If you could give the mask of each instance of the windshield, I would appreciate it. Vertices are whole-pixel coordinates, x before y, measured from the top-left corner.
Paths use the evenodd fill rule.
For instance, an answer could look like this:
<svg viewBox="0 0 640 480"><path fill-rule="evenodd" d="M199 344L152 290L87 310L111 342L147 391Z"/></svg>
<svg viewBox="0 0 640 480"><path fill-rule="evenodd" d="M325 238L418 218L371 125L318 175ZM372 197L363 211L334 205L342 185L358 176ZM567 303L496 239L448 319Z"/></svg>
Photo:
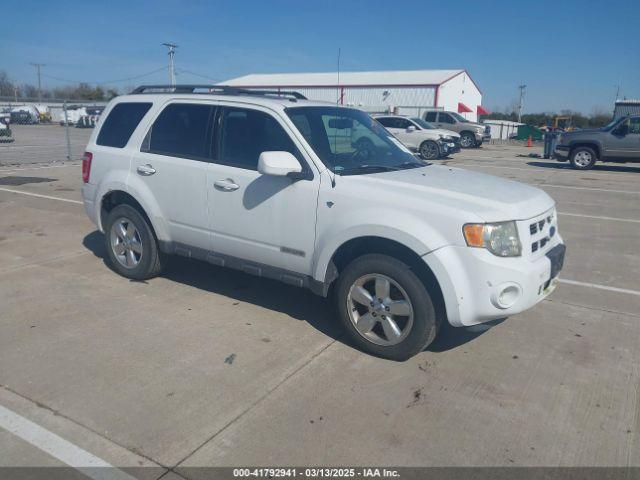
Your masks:
<svg viewBox="0 0 640 480"><path fill-rule="evenodd" d="M620 120L620 118L618 118L611 121L611 122L606 125L602 127L602 130L609 130L613 128Z"/></svg>
<svg viewBox="0 0 640 480"><path fill-rule="evenodd" d="M336 174L351 175L420 167L426 165L419 161L379 123L362 111L355 109L327 106L320 107L292 107L286 109L286 113L326 166Z"/></svg>
<svg viewBox="0 0 640 480"><path fill-rule="evenodd" d="M449 113L460 122L471 123L473 123L459 114L454 112L447 112Z"/></svg>
<svg viewBox="0 0 640 480"><path fill-rule="evenodd" d="M411 120L422 128L425 129L436 129L436 127L422 119L417 117L412 117Z"/></svg>

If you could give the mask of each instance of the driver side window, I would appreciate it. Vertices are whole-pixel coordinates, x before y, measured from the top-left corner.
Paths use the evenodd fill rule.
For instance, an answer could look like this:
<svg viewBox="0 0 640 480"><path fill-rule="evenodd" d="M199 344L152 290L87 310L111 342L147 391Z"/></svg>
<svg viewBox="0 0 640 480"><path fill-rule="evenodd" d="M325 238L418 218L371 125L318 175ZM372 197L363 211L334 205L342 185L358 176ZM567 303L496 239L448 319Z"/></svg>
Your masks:
<svg viewBox="0 0 640 480"><path fill-rule="evenodd" d="M629 130L628 130L630 134L640 134L640 117L634 117L629 120Z"/></svg>
<svg viewBox="0 0 640 480"><path fill-rule="evenodd" d="M454 122L453 118L448 114L446 113L439 113L439 117L438 120L440 123L444 123L453 124Z"/></svg>

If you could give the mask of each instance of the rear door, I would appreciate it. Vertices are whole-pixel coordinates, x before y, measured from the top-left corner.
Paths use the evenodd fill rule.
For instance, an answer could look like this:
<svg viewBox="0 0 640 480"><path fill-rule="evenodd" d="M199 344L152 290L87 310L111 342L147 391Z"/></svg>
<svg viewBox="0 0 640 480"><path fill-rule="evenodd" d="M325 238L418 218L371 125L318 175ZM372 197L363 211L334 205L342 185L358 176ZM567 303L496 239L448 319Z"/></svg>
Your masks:
<svg viewBox="0 0 640 480"><path fill-rule="evenodd" d="M301 152L300 145L291 137L289 128L270 110L256 106L246 107L229 106L221 107L218 118L217 152L211 164L207 185L209 193L213 251L213 255L220 255L212 262L241 261L240 268L256 274L257 264L266 265L306 275L310 274L315 238L316 210L320 178L311 168ZM260 174L257 169L259 155L264 151L289 151L300 161L304 171L310 174L308 179L295 180L287 177L279 177Z"/></svg>
<svg viewBox="0 0 640 480"><path fill-rule="evenodd" d="M398 130L395 117L376 117L376 120L384 126L388 131L394 135L398 134Z"/></svg>
<svg viewBox="0 0 640 480"><path fill-rule="evenodd" d="M211 157L213 126L216 109L215 105L205 102L183 101L175 100L164 105L147 132L140 150L133 155L130 184L134 185L140 182L147 190L157 203L163 220L165 221L172 241L178 250L183 249L186 254L195 254L194 246L204 253L210 249L211 243L209 225L207 173Z"/></svg>

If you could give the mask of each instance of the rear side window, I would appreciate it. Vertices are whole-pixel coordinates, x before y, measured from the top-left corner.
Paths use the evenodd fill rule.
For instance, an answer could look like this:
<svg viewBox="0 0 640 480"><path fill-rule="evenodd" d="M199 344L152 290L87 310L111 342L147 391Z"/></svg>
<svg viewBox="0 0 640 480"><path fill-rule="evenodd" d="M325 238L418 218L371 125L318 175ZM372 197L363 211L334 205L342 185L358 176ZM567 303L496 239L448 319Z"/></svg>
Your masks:
<svg viewBox="0 0 640 480"><path fill-rule="evenodd" d="M428 112L425 117L425 120L429 122L435 122L436 120L436 118L437 112Z"/></svg>
<svg viewBox="0 0 640 480"><path fill-rule="evenodd" d="M375 119L385 127L390 128L395 128L393 118L385 117L381 117L383 118L377 118Z"/></svg>
<svg viewBox="0 0 640 480"><path fill-rule="evenodd" d="M96 142L99 145L119 148L123 148L127 143L141 120L152 105L151 103L118 103L111 111L104 121Z"/></svg>
<svg viewBox="0 0 640 480"><path fill-rule="evenodd" d="M155 121L143 142L142 151L158 154L208 161L211 157L212 136L214 113L214 107L210 105L178 103L168 105L161 113Z"/></svg>

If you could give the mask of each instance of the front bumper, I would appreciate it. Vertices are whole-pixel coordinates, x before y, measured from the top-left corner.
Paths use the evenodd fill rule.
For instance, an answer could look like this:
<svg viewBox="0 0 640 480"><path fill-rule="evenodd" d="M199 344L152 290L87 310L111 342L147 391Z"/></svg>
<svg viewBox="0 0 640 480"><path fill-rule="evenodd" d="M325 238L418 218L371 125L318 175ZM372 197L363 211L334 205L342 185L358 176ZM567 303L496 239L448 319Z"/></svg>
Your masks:
<svg viewBox="0 0 640 480"><path fill-rule="evenodd" d="M447 156L459 152L461 149L460 144L454 140L441 140L439 143L441 154L443 156Z"/></svg>
<svg viewBox="0 0 640 480"><path fill-rule="evenodd" d="M565 247L561 237L558 233L555 220L545 231L527 236L521 231L530 224L542 220L542 216L529 221L519 222L519 233L523 246L523 256L505 258L497 257L485 249L462 246L445 246L422 257L438 279L444 299L448 320L453 326L468 326L511 316L531 308L549 295L556 288L558 275L563 266L565 251ZM543 247L538 247L532 253L532 244L538 244L542 238L546 239ZM549 232L552 228L554 234L549 238Z"/></svg>
<svg viewBox="0 0 640 480"><path fill-rule="evenodd" d="M482 143L491 139L491 136L489 132L485 132L479 133L476 132L474 135L477 143Z"/></svg>

